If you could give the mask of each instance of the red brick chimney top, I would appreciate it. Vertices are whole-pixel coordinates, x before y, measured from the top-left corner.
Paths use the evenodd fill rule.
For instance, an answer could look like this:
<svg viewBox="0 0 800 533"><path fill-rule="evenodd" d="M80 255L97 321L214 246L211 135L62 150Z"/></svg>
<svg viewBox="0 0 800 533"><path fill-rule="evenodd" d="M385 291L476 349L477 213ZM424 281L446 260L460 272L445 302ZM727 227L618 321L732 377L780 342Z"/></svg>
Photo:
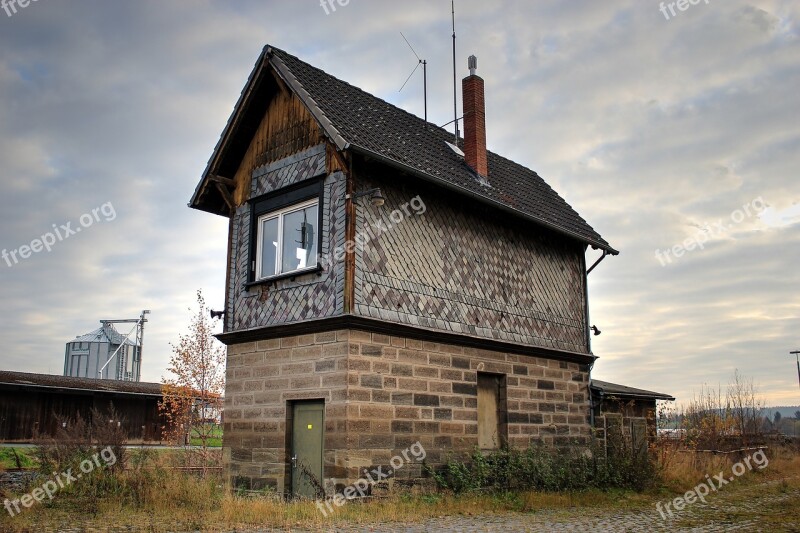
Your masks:
<svg viewBox="0 0 800 533"><path fill-rule="evenodd" d="M484 80L475 74L477 67L477 59L474 55L469 57L468 65L470 70L470 75L462 80L464 123L464 151L466 163L482 177L488 177L488 169L485 116Z"/></svg>

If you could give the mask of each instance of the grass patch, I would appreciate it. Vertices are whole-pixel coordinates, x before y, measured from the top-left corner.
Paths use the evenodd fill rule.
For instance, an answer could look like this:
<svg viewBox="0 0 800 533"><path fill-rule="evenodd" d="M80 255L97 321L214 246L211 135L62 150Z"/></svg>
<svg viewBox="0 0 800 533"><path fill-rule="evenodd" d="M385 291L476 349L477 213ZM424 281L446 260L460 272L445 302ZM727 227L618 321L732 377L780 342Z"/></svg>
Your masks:
<svg viewBox="0 0 800 533"><path fill-rule="evenodd" d="M222 447L223 431L222 426L215 424L211 425L207 425L202 431L207 435L206 445L209 447ZM190 444L193 446L202 446L202 439L197 435L190 436ZM196 429L192 431L200 431Z"/></svg>
<svg viewBox="0 0 800 533"><path fill-rule="evenodd" d="M21 468L33 468L39 466L33 455L33 449L29 448L0 447L0 468L6 469Z"/></svg>

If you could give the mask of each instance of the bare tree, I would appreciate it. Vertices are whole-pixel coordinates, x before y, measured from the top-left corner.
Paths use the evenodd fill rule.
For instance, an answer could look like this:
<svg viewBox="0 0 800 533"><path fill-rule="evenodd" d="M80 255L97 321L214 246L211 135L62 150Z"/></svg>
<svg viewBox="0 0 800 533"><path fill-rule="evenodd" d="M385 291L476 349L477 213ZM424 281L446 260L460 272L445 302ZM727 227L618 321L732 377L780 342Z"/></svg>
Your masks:
<svg viewBox="0 0 800 533"><path fill-rule="evenodd" d="M683 425L687 432L687 444L696 449L720 450L729 444L734 443L743 446L748 446L761 437L764 431L765 419L763 415L765 403L757 391L752 379L743 377L737 369L724 395L720 387L716 390L705 385L691 401L683 414Z"/></svg>
<svg viewBox="0 0 800 533"><path fill-rule="evenodd" d="M732 421L729 416L730 411L726 407L721 388L714 389L704 384L698 393L690 401L683 414L683 425L686 430L687 444L695 449L720 449L722 443L726 436L732 434Z"/></svg>
<svg viewBox="0 0 800 533"><path fill-rule="evenodd" d="M165 419L164 434L168 441L187 447L187 460L197 455L205 476L211 463L210 440L217 437L215 422L221 412L225 382L225 365L226 351L213 335L213 323L208 312L202 292L197 290L197 311L192 319L188 334L179 336L179 342L171 345L173 352L170 361L169 370L174 377L163 379L162 391L163 399L158 406ZM199 443L197 447L190 449L193 440Z"/></svg>
<svg viewBox="0 0 800 533"><path fill-rule="evenodd" d="M752 378L744 378L737 369L732 380L728 386L727 399L736 428L740 436L743 445L749 445L754 438L758 438L761 433L761 417L766 405L764 400L760 396Z"/></svg>

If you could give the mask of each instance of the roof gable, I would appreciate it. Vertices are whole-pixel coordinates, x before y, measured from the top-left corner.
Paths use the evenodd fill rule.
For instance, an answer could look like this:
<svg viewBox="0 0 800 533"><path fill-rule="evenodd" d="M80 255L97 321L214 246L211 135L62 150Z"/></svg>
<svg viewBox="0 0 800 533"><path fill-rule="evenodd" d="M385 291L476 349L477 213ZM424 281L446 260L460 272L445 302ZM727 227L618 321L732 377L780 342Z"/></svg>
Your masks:
<svg viewBox="0 0 800 533"><path fill-rule="evenodd" d="M244 115L253 107L255 96L270 69L301 99L332 143L340 150L352 150L433 182L454 192L467 195L511 213L533 221L587 244L614 254L618 253L534 171L489 151L488 156L489 176L487 185L446 143L453 140L451 134L424 120L322 71L279 49L267 46L259 59L189 206L214 212L200 200L210 173L214 173L234 135L245 133L240 125L246 123Z"/></svg>

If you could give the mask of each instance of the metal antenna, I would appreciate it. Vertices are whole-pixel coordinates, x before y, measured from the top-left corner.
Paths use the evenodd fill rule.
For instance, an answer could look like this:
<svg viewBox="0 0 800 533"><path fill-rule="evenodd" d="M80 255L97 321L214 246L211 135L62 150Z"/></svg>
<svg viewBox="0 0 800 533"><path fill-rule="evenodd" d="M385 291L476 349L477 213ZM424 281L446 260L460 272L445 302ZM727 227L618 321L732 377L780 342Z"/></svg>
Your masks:
<svg viewBox="0 0 800 533"><path fill-rule="evenodd" d="M453 32L452 36L453 42L453 77L454 99L454 113L455 135L455 145L458 146L459 132L458 124L457 101L456 63L456 36L455 23L454 0L451 0L452 24Z"/></svg>
<svg viewBox="0 0 800 533"><path fill-rule="evenodd" d="M427 130L427 121L428 123L427 114L427 61L420 58L402 32L400 32L405 41L418 60L418 63L414 69L403 84L398 92L401 92L405 86L420 66L421 65L423 66L424 98L424 117Z"/></svg>

